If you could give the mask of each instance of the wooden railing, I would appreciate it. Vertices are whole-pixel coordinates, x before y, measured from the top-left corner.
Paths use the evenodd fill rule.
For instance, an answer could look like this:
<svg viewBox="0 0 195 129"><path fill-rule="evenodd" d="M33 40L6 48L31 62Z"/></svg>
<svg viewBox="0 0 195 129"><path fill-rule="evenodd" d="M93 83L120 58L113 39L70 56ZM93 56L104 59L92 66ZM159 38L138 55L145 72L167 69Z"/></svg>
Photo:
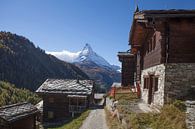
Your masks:
<svg viewBox="0 0 195 129"><path fill-rule="evenodd" d="M82 112L86 109L86 106L81 106L73 105L69 105L69 112L81 113Z"/></svg>

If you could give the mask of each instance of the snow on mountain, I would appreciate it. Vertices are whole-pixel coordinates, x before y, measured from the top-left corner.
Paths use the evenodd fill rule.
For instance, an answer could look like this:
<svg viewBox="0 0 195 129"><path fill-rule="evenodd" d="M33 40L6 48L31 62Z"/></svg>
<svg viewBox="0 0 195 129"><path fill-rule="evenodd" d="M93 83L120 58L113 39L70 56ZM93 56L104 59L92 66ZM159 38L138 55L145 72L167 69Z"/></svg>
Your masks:
<svg viewBox="0 0 195 129"><path fill-rule="evenodd" d="M82 51L77 52L75 53L64 50L60 52L45 52L52 55L53 55L62 60L72 63L77 63L87 61L91 61L96 64L102 67L105 67L113 69L117 71L121 68L118 66L109 64L104 58L100 56L95 52L93 51L92 47L88 44L86 44L82 50Z"/></svg>
<svg viewBox="0 0 195 129"><path fill-rule="evenodd" d="M75 62L90 61L94 62L95 63L100 66L105 66L109 67L111 66L105 59L98 55L94 52L89 44L86 44L82 51L81 51L79 55L75 60Z"/></svg>
<svg viewBox="0 0 195 129"><path fill-rule="evenodd" d="M54 55L56 57L64 61L68 62L73 63L77 57L78 57L81 52L82 51L77 52L73 53L75 52L70 52L66 50L64 50L60 52L45 52L48 54Z"/></svg>

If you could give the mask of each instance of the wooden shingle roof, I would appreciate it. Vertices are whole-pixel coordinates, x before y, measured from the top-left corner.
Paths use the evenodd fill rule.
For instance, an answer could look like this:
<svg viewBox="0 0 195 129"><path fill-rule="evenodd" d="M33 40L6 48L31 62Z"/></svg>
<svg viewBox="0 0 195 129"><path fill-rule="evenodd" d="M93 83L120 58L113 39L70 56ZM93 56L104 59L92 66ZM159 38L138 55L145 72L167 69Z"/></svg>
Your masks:
<svg viewBox="0 0 195 129"><path fill-rule="evenodd" d="M129 52L118 52L118 56L135 56Z"/></svg>
<svg viewBox="0 0 195 129"><path fill-rule="evenodd" d="M44 93L42 94L47 93L61 94L74 95L90 95L92 93L93 85L93 81L89 80L85 80L63 79L47 79L37 90L36 92L39 93Z"/></svg>
<svg viewBox="0 0 195 129"><path fill-rule="evenodd" d="M37 108L33 105L29 103L25 102L23 103L21 103L9 105L1 107L0 108L0 119L4 119L3 120L8 122L12 122L17 120L31 115L39 112Z"/></svg>
<svg viewBox="0 0 195 129"><path fill-rule="evenodd" d="M191 19L195 18L195 10L189 10L175 9L171 9L169 10L148 10L138 11L134 13L133 22L131 26L131 29L129 35L129 45L131 45L131 48L135 48L141 47L144 42L145 42L146 38L148 35L149 34L148 31L150 31L151 28L149 26L146 30L146 27L143 26L143 24L148 23L154 23L154 19L155 20L159 19L159 21L163 21L163 19L180 18L184 18Z"/></svg>
<svg viewBox="0 0 195 129"><path fill-rule="evenodd" d="M195 17L195 10L182 10L176 9L172 9L170 10L145 10L137 12L135 12L134 18L137 19L155 18L175 18L179 17L181 18L185 17L183 18L187 17L185 18L190 17Z"/></svg>

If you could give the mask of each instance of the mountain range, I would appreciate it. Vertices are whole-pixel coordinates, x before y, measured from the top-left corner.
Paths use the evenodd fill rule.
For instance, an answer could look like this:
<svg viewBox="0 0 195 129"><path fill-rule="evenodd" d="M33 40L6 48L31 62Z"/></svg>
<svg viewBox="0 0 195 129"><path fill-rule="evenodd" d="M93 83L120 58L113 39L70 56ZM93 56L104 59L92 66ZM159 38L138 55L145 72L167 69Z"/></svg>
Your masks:
<svg viewBox="0 0 195 129"><path fill-rule="evenodd" d="M26 38L25 37L10 33L11 32L0 32L0 80L6 81L16 85L17 87L21 88L25 88L29 89L33 91L37 89L47 78L54 78L67 79L65 78L74 79L89 79L89 78L84 72L74 65L70 63L65 62L58 59L54 56L46 54L45 51L38 47L35 47L33 43Z"/></svg>
<svg viewBox="0 0 195 129"><path fill-rule="evenodd" d="M47 53L55 56L60 59L74 64L82 70L92 79L96 81L96 85L97 84L101 86L105 86L107 88L109 88L113 82L120 82L120 67L115 65L112 65L102 57L98 55L95 51L93 51L92 47L87 43L82 50L74 53L69 51L65 50L61 52L47 52Z"/></svg>

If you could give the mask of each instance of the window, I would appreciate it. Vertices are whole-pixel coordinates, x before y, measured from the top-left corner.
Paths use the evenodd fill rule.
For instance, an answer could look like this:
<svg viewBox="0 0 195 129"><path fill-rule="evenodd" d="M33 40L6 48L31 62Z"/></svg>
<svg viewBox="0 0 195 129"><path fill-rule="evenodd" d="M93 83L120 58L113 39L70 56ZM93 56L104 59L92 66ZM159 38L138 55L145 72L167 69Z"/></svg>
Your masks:
<svg viewBox="0 0 195 129"><path fill-rule="evenodd" d="M144 84L143 82L144 86L143 88L145 89L146 87L146 78L144 78Z"/></svg>
<svg viewBox="0 0 195 129"><path fill-rule="evenodd" d="M149 52L153 51L152 50L152 40L153 39L149 40Z"/></svg>
<svg viewBox="0 0 195 129"><path fill-rule="evenodd" d="M78 105L81 106L86 106L86 98L80 98L78 102Z"/></svg>
<svg viewBox="0 0 195 129"><path fill-rule="evenodd" d="M54 103L54 98L50 97L49 99L49 103Z"/></svg>
<svg viewBox="0 0 195 129"><path fill-rule="evenodd" d="M153 37L152 36L150 40L148 40L147 53L153 51L155 49L156 45L156 34L154 34Z"/></svg>
<svg viewBox="0 0 195 129"><path fill-rule="evenodd" d="M150 51L154 50L153 49L153 37L150 41Z"/></svg>
<svg viewBox="0 0 195 129"><path fill-rule="evenodd" d="M146 54L149 53L149 41L146 45Z"/></svg>
<svg viewBox="0 0 195 129"><path fill-rule="evenodd" d="M151 85L152 84L153 85L153 90L154 92L158 91L158 76L154 76L151 78L151 80L150 79L148 76L144 77L144 89L149 89L149 85ZM150 81L152 81L150 82ZM150 83L152 83L150 84Z"/></svg>
<svg viewBox="0 0 195 129"><path fill-rule="evenodd" d="M154 50L156 46L156 33L153 37L153 40L152 43L153 41L152 50Z"/></svg>
<svg viewBox="0 0 195 129"><path fill-rule="evenodd" d="M155 92L158 91L158 77L154 77L154 90Z"/></svg>
<svg viewBox="0 0 195 129"><path fill-rule="evenodd" d="M148 89L149 85L149 78L148 77L144 77L144 89Z"/></svg>
<svg viewBox="0 0 195 129"><path fill-rule="evenodd" d="M55 114L51 111L48 111L48 117L49 119L53 119L54 115Z"/></svg>

